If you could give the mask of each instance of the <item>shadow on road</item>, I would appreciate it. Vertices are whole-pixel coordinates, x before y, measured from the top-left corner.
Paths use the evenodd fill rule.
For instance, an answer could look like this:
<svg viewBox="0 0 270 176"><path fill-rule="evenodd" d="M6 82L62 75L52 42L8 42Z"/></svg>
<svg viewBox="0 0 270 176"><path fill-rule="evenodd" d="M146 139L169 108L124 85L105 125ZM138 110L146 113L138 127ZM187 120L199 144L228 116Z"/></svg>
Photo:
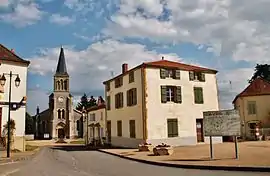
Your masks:
<svg viewBox="0 0 270 176"><path fill-rule="evenodd" d="M96 148L93 148L87 147L83 145L76 145L78 146L70 145L65 145L61 146L55 146L50 148L54 150L70 151L85 151L96 150Z"/></svg>

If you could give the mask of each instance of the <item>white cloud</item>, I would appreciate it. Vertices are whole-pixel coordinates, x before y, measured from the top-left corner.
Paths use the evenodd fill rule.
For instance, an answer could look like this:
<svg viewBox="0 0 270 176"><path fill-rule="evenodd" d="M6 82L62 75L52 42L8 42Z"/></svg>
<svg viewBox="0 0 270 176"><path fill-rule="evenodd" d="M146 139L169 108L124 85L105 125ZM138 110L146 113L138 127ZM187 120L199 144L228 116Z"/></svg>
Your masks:
<svg viewBox="0 0 270 176"><path fill-rule="evenodd" d="M75 21L74 19L67 16L62 16L59 14L52 14L50 18L50 22L53 23L61 25L66 25L74 22Z"/></svg>
<svg viewBox="0 0 270 176"><path fill-rule="evenodd" d="M8 13L6 14L0 15L0 19L6 22L14 25L18 27L23 27L29 25L31 25L35 23L41 19L44 12L42 12L39 8L37 4L29 0L20 0L19 3L15 4L13 5L15 5L14 9L12 13Z"/></svg>
<svg viewBox="0 0 270 176"><path fill-rule="evenodd" d="M125 37L148 38L154 41L159 41L176 43L181 42L190 42L196 45L200 44L209 46L208 52L212 52L219 56L227 56L223 58L231 58L236 61L241 60L252 62L258 61L263 62L269 61L270 53L270 21L268 17L270 13L267 7L270 7L270 1L262 0L238 0L236 1L230 0L162 0L164 1L156 0L145 1L139 0L121 0L118 4L119 9L112 17L107 27L103 32L107 35L120 38Z"/></svg>

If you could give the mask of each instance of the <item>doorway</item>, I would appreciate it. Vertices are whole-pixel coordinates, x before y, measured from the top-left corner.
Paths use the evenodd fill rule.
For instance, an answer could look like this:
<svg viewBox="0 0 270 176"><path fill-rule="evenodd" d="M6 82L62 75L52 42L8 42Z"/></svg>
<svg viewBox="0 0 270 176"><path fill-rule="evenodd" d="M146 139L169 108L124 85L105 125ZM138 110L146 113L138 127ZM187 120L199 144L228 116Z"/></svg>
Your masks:
<svg viewBox="0 0 270 176"><path fill-rule="evenodd" d="M2 136L2 107L0 107L0 139Z"/></svg>
<svg viewBox="0 0 270 176"><path fill-rule="evenodd" d="M111 121L107 121L107 126L108 138L108 142L111 143Z"/></svg>
<svg viewBox="0 0 270 176"><path fill-rule="evenodd" d="M65 136L65 132L63 128L59 128L61 129L58 129L58 137L59 139L63 139Z"/></svg>
<svg viewBox="0 0 270 176"><path fill-rule="evenodd" d="M203 127L203 119L196 119L196 126L197 138L197 142L204 142Z"/></svg>

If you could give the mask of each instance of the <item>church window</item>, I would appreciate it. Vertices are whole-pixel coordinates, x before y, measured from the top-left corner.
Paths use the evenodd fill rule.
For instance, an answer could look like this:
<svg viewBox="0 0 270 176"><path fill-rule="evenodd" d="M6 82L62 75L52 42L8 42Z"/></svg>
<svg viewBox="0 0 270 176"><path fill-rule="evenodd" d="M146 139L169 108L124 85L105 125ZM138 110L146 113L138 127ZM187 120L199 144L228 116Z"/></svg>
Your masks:
<svg viewBox="0 0 270 176"><path fill-rule="evenodd" d="M57 81L57 90L61 89L60 88L60 81Z"/></svg>
<svg viewBox="0 0 270 176"><path fill-rule="evenodd" d="M61 78L61 90L63 90L63 80Z"/></svg>
<svg viewBox="0 0 270 176"><path fill-rule="evenodd" d="M61 119L61 111L62 110L58 109L58 119Z"/></svg>
<svg viewBox="0 0 270 176"><path fill-rule="evenodd" d="M67 80L65 80L64 83L64 90L67 90Z"/></svg>
<svg viewBox="0 0 270 176"><path fill-rule="evenodd" d="M62 119L65 119L65 111L66 110L62 109Z"/></svg>

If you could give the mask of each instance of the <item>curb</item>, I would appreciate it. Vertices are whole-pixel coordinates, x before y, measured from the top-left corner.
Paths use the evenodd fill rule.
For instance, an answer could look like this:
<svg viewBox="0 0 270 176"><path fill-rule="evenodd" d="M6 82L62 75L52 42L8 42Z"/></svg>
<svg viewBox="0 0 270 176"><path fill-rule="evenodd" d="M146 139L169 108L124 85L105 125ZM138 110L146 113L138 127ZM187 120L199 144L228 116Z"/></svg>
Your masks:
<svg viewBox="0 0 270 176"><path fill-rule="evenodd" d="M152 161L134 158L129 157L113 153L112 153L98 149L97 151L115 156L119 157L120 158L127 159L129 160L143 163L148 164L160 166L168 167L181 168L186 169L190 169L209 170L213 170L232 171L240 171L245 172L243 171L256 172L270 172L270 167L252 167L230 166L218 166L200 165L195 165L181 164L165 163Z"/></svg>

